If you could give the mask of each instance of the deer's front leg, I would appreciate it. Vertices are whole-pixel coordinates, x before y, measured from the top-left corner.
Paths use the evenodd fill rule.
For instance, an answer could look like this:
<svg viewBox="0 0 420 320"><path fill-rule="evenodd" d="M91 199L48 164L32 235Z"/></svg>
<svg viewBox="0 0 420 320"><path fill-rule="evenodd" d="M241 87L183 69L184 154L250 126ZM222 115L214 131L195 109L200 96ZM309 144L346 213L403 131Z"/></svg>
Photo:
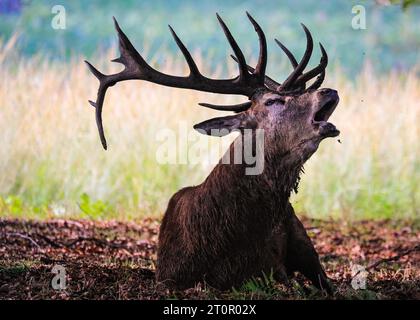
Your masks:
<svg viewBox="0 0 420 320"><path fill-rule="evenodd" d="M274 278L278 281L286 284L288 283L287 270L285 265L287 250L287 245L288 237L287 230L284 224L279 224L273 231L273 235L272 240L270 244L271 246L271 250L273 259L272 262L274 274Z"/></svg>
<svg viewBox="0 0 420 320"><path fill-rule="evenodd" d="M332 293L332 288L327 276L319 260L319 257L304 227L295 214L293 208L289 204L289 216L290 220L289 229L288 245L287 249L286 266L288 273L299 271L313 283L317 288L327 290L328 293Z"/></svg>

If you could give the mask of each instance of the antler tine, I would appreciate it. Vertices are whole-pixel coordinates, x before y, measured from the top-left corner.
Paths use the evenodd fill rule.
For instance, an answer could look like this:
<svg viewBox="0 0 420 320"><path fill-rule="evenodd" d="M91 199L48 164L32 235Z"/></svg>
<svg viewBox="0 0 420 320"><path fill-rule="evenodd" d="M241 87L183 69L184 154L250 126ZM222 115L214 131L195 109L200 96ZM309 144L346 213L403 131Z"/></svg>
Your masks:
<svg viewBox="0 0 420 320"><path fill-rule="evenodd" d="M298 64L297 60L287 47L282 44L279 40L275 39L275 41L277 44L283 51L289 59L293 67L293 68L297 68ZM303 85L303 87L297 88L297 91L306 89L305 88ZM278 86L277 86L276 90L281 91L281 85L280 85Z"/></svg>
<svg viewBox="0 0 420 320"><path fill-rule="evenodd" d="M100 85L98 91L97 98L96 102L89 100L89 102L95 109L95 116L99 134L102 145L105 150L107 149L107 144L106 139L104 133L102 122L102 109L106 91L111 84L106 83L107 77L103 74L98 71L95 67L85 60L85 62L88 66L91 71L98 79L100 81Z"/></svg>
<svg viewBox="0 0 420 320"><path fill-rule="evenodd" d="M190 70L190 75L196 76L200 76L200 72L196 64L187 48L185 46L179 38L173 29L169 24L168 26L175 41L178 46L183 54L188 65Z"/></svg>
<svg viewBox="0 0 420 320"><path fill-rule="evenodd" d="M260 46L258 62L255 69L247 64L243 55L225 24L217 13L217 17L233 49L236 56L232 55L231 56L238 64L240 75L250 72L258 78L260 83L264 83L269 87L274 89L278 87L279 84L265 75L267 63L267 45L265 35L260 26L250 14L246 12L248 18L254 27L259 39L259 46ZM222 111L233 111L237 113L245 111L251 107L252 103L249 101L244 103L232 105L217 105L205 103L199 103L200 106ZM247 71L243 71L244 65Z"/></svg>
<svg viewBox="0 0 420 320"><path fill-rule="evenodd" d="M239 104L231 105L217 105L206 103L199 103L199 105L204 107L216 110L223 111L233 111L237 113L248 110L251 106L252 102L251 101L247 101L247 102Z"/></svg>
<svg viewBox="0 0 420 320"><path fill-rule="evenodd" d="M131 61L127 58L131 58L132 62L134 62L146 68L150 66L146 62L137 51L131 43L129 39L121 29L115 17L113 16L114 26L118 34L119 39L119 43L120 57L111 61L123 64L127 69L134 66L130 64Z"/></svg>
<svg viewBox="0 0 420 320"><path fill-rule="evenodd" d="M289 59L294 69L295 68L298 66L298 63L296 59L293 54L289 51L287 47L282 44L279 40L275 39L275 41L277 44L283 51Z"/></svg>
<svg viewBox="0 0 420 320"><path fill-rule="evenodd" d="M302 75L298 77L296 81L296 85L302 85L325 70L325 69L328 64L328 56L324 48L321 43L319 43L322 54L319 65Z"/></svg>
<svg viewBox="0 0 420 320"><path fill-rule="evenodd" d="M263 80L265 76L265 74L267 63L267 45L265 35L260 26L248 12L246 12L247 16L254 27L259 39L259 55L258 62L255 69L254 74L256 75Z"/></svg>
<svg viewBox="0 0 420 320"><path fill-rule="evenodd" d="M274 80L270 77L266 75L265 75L264 79L264 83L268 88L272 90L276 90L280 85L279 83ZM255 69L251 66L247 65L248 71L252 73L256 72L255 71ZM230 55L232 59L236 62L238 62L238 61L234 55Z"/></svg>
<svg viewBox="0 0 420 320"><path fill-rule="evenodd" d="M278 39L275 39L275 41L280 48L281 48L288 58L294 69L298 66L298 62L294 56L287 47L282 44ZM271 78L267 76L265 76L265 85L270 89L274 90L278 90L281 85L281 84ZM254 74L255 70L252 66L247 65L248 70L252 73ZM232 59L233 58L237 63L238 61L235 56L231 55Z"/></svg>
<svg viewBox="0 0 420 320"><path fill-rule="evenodd" d="M247 68L250 73L254 73L255 71L255 69L251 66L247 64ZM230 56L234 61L238 63L238 59L233 55L231 54Z"/></svg>
<svg viewBox="0 0 420 320"><path fill-rule="evenodd" d="M325 70L323 70L318 76L316 80L314 81L312 85L311 85L305 90L314 90L318 89L321 85L325 78Z"/></svg>
<svg viewBox="0 0 420 320"><path fill-rule="evenodd" d="M283 83L279 89L280 90L286 90L294 86L294 83L296 80L301 74L306 67L310 59L312 53L313 47L313 40L311 35L309 31L306 26L302 23L301 25L304 30L307 40L307 46L304 54L300 62L289 76Z"/></svg>
<svg viewBox="0 0 420 320"><path fill-rule="evenodd" d="M238 60L239 73L240 73L239 77L240 79L247 78L249 74L247 70L245 57L244 56L242 52L237 43L233 37L230 31L218 13L216 13L217 18L229 43L235 55Z"/></svg>

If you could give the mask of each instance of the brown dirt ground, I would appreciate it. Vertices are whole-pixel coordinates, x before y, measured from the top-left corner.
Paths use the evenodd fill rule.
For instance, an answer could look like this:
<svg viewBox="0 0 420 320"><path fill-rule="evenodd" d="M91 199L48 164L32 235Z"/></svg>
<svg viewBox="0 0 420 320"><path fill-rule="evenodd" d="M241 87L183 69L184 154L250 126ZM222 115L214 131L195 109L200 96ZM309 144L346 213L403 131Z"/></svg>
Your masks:
<svg viewBox="0 0 420 320"><path fill-rule="evenodd" d="M151 219L145 219L135 223L69 220L30 221L7 219L0 219L0 299L216 299L386 299L420 299L420 236L418 223L389 221L362 221L351 223L336 221L323 221L304 218L303 222L315 244L328 274L337 290L334 296L328 296L313 287L299 274L286 286L267 279L253 279L241 288L221 292L202 284L185 291L172 291L154 281L154 271L159 221ZM384 262L369 270L365 290L354 290L351 285L352 275L352 264L367 266L379 260L399 255L412 248L418 248L394 261ZM51 283L53 278L52 267L57 264L66 267L66 289L61 291L53 290Z"/></svg>

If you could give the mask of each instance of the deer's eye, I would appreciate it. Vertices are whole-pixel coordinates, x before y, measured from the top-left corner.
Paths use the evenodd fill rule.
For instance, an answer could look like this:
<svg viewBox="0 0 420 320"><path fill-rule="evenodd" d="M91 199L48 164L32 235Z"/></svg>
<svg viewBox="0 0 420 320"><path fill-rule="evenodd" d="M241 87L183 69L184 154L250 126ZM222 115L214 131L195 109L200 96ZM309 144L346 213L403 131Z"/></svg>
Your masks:
<svg viewBox="0 0 420 320"><path fill-rule="evenodd" d="M265 102L265 106L269 106L273 105L276 101L275 99L269 99Z"/></svg>
<svg viewBox="0 0 420 320"><path fill-rule="evenodd" d="M285 99L283 98L277 98L275 99L269 99L265 102L265 106L271 106L276 103L280 103L283 104L285 103Z"/></svg>

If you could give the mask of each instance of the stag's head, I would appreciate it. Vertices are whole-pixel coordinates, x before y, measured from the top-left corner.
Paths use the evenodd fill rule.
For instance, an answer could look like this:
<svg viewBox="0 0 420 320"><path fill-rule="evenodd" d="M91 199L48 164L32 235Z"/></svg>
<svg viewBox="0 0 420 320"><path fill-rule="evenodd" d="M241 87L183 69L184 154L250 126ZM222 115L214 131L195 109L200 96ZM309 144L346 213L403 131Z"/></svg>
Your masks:
<svg viewBox="0 0 420 320"><path fill-rule="evenodd" d="M118 82L128 80L144 80L167 86L224 94L234 94L247 96L249 101L236 105L216 105L201 103L201 106L224 111L232 111L237 114L208 120L194 126L194 128L205 134L221 136L234 130L253 129L264 129L265 145L268 150L281 154L295 151L301 159L306 160L315 152L323 138L337 136L340 132L328 120L338 103L339 98L336 90L324 88L319 89L324 79L328 59L324 47L320 44L322 56L319 64L314 68L305 72L313 50L313 39L308 29L302 24L306 36L307 44L303 58L298 62L292 53L276 39L276 42L288 57L293 67L292 73L281 84L266 76L267 50L265 35L255 20L247 13L249 19L254 27L259 39L260 49L258 62L255 68L248 66L241 50L222 19L217 15L220 24L234 53L232 57L238 64L239 75L232 79L219 80L207 78L200 73L191 55L170 26L170 31L185 58L191 72L187 77L172 76L159 72L146 63L114 20L119 37L119 48L122 56L112 61L122 63L126 68L118 74L104 75L87 62L91 72L101 81L96 102L89 101L96 109L96 118L101 141L106 150L106 145L101 116L106 90ZM307 88L307 82L316 77L315 81Z"/></svg>

